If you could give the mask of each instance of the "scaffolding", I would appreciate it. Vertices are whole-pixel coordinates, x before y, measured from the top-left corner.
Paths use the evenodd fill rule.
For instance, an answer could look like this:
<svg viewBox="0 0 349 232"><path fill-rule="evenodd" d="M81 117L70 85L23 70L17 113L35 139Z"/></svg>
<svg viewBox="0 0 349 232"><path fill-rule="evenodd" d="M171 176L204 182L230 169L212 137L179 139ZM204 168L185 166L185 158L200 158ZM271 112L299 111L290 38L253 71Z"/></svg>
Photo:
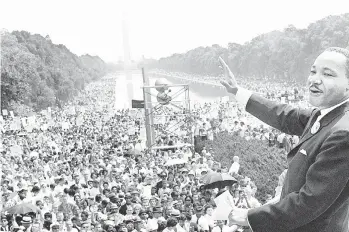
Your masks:
<svg viewBox="0 0 349 232"><path fill-rule="evenodd" d="M193 119L190 104L190 96L189 85L183 84L166 85L166 88L168 88L172 91L166 94L172 99L166 102L161 102L152 100L152 97L156 99L159 97L155 90L152 92L153 89L159 88L159 86L149 86L149 80L145 74L144 69L142 69L143 79L144 84L142 88L143 90L145 114L145 123L147 138L147 145L148 149L154 149L157 141L162 135L161 130L168 135L177 135L176 131L180 129L186 133L187 140L185 144L187 146L193 147L193 138L192 131ZM182 120L177 120L175 124L169 125L166 126L167 122L175 117L180 117ZM179 147L184 145L180 144ZM165 128L161 127L165 125Z"/></svg>

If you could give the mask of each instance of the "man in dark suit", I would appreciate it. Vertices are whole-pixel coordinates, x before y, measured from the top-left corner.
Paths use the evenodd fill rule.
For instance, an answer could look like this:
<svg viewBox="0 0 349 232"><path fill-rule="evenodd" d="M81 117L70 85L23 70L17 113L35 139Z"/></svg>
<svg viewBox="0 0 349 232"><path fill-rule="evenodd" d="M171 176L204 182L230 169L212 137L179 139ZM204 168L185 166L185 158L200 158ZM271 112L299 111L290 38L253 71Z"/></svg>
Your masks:
<svg viewBox="0 0 349 232"><path fill-rule="evenodd" d="M238 102L244 104L246 111L273 127L287 134L300 136L300 142L287 154L288 170L285 180L280 200L277 204L263 206L253 209L242 209L234 208L229 216L231 223L249 227L255 232L281 232L285 231L310 232L347 232L349 216L349 101L349 51L341 48L329 48L318 56L311 68L308 80L309 96L309 103L317 108L313 109L302 109L293 107L289 105L276 103L248 91L237 85L235 78L229 68L220 57L220 60L225 71L226 80L221 82L226 88L228 92L234 94Z"/></svg>
<svg viewBox="0 0 349 232"><path fill-rule="evenodd" d="M6 215L1 215L1 222L0 231L10 231L9 224L8 226L8 221Z"/></svg>

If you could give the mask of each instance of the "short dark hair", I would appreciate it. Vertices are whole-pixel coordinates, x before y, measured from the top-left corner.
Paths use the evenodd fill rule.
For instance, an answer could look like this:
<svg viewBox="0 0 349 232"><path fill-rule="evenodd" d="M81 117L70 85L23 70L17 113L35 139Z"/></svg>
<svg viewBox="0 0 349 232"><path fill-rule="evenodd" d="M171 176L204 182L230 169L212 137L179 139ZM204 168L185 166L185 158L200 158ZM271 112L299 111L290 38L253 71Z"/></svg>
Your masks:
<svg viewBox="0 0 349 232"><path fill-rule="evenodd" d="M213 206L209 204L207 205L206 205L204 209L204 213L207 213L207 210L210 208L214 209L213 208Z"/></svg>
<svg viewBox="0 0 349 232"><path fill-rule="evenodd" d="M178 221L176 218L172 217L168 219L167 222L167 227L173 227L177 225Z"/></svg>
<svg viewBox="0 0 349 232"><path fill-rule="evenodd" d="M349 50L344 48L336 47L330 47L326 49L325 52L327 51L328 52L334 52L344 55L346 58L346 75L349 80Z"/></svg>

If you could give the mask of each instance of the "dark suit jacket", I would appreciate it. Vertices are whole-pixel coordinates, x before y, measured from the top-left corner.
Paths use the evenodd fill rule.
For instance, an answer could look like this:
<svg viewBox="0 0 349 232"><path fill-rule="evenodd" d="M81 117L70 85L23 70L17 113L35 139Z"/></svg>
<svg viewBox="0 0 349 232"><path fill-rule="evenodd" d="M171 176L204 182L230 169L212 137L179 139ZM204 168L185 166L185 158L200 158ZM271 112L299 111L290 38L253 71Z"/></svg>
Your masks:
<svg viewBox="0 0 349 232"><path fill-rule="evenodd" d="M250 113L271 126L278 129L287 134L300 136L300 143L292 149L287 156L288 164L288 172L285 178L281 199L277 204L264 206L248 211L248 220L254 232L282 232L286 231L309 232L347 232L349 216L349 144L349 106L348 102L336 108L323 117L320 122L320 128L317 133L311 135L309 125L314 123L317 109L307 110L297 108L284 104L275 103L257 95L253 94L247 103L246 110Z"/></svg>

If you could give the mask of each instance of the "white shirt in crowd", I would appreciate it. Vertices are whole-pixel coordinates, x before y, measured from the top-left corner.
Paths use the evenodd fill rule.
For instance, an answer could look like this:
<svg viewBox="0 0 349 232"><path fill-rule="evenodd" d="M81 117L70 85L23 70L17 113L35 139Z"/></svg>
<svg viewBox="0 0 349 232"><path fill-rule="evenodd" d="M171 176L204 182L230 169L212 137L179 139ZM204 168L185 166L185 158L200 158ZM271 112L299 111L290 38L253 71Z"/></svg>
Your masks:
<svg viewBox="0 0 349 232"><path fill-rule="evenodd" d="M234 162L231 166L229 170L229 172L230 174L235 173L237 174L239 172L240 164L238 162Z"/></svg>

